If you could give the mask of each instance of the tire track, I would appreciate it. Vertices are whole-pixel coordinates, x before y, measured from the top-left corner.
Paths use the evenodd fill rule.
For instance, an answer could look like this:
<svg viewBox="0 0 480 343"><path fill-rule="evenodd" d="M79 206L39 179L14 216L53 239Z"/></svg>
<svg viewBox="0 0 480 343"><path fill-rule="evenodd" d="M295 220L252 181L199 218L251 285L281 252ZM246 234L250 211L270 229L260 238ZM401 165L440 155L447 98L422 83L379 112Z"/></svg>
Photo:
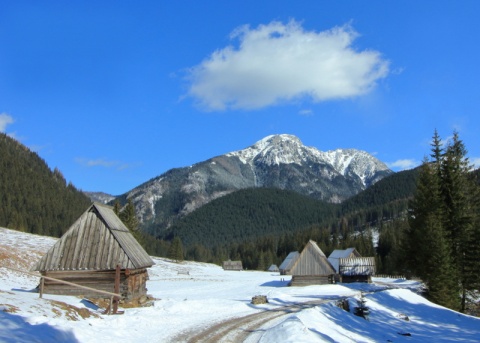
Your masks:
<svg viewBox="0 0 480 343"><path fill-rule="evenodd" d="M309 308L317 306L324 303L332 301L332 299L322 299L313 301L285 306L252 314L242 317L229 319L213 325L199 332L198 329L193 329L188 332L175 337L172 342L205 343L225 343L242 342L246 340L249 335L255 332L264 325L269 322L282 316L288 315Z"/></svg>

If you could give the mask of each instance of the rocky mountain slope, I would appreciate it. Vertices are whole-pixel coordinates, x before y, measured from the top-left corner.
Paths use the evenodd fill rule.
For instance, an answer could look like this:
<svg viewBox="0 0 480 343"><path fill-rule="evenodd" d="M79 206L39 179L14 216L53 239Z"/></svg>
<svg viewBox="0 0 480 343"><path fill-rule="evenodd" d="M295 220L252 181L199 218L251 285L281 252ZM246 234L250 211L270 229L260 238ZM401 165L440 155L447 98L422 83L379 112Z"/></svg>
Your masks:
<svg viewBox="0 0 480 343"><path fill-rule="evenodd" d="M322 200L337 203L358 193L393 172L385 164L366 152L353 149L340 149L324 152L312 147L306 147L296 136L283 134L268 136L248 148L218 156L185 168L173 169L137 187L120 197L121 200L132 199L144 228L151 226L167 228L177 217L187 214L214 199L240 189L256 187L271 187L290 190Z"/></svg>
<svg viewBox="0 0 480 343"><path fill-rule="evenodd" d="M111 201L115 199L115 196L102 192L92 192L84 191L83 193L90 198L92 202L97 202L106 204Z"/></svg>

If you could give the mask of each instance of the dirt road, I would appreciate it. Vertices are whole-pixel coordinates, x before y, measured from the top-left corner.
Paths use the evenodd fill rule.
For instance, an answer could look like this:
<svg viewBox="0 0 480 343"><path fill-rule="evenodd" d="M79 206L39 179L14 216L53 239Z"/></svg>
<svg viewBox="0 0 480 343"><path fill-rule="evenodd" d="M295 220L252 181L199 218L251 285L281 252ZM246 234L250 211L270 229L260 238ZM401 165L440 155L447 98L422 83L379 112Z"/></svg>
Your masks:
<svg viewBox="0 0 480 343"><path fill-rule="evenodd" d="M174 338L172 342L207 343L231 343L244 342L250 334L249 341L254 343L260 338L263 331L259 329L267 323L270 322L274 323L274 320L283 316L297 312L332 300L327 300L323 299L314 301L285 306L274 309L252 314L244 317L229 319L216 324L201 331L196 329L180 335Z"/></svg>

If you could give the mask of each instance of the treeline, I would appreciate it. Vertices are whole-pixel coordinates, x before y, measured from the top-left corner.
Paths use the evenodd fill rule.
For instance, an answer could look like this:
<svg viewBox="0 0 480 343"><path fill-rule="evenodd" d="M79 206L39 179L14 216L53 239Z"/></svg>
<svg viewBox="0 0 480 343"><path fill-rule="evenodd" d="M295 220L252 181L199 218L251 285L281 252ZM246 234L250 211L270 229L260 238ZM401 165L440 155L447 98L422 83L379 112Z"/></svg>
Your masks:
<svg viewBox="0 0 480 343"><path fill-rule="evenodd" d="M55 168L52 172L43 159L23 145L5 134L0 133L0 226L6 227L32 233L60 237L78 217L87 209L91 202L88 197L74 187L71 183L67 183L61 172Z"/></svg>

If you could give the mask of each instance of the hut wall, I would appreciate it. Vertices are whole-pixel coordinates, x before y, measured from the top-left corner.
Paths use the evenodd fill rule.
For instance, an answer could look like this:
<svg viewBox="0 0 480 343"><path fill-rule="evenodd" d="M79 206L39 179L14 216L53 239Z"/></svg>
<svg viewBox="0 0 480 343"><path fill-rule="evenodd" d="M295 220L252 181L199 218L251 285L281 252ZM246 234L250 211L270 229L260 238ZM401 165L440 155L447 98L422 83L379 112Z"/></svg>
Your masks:
<svg viewBox="0 0 480 343"><path fill-rule="evenodd" d="M293 275L290 284L290 286L298 286L319 285L330 284L334 283L334 276L332 275Z"/></svg>
<svg viewBox="0 0 480 343"><path fill-rule="evenodd" d="M223 264L223 269L226 270L232 270L239 271L243 270L242 262L240 261L224 261Z"/></svg>
<svg viewBox="0 0 480 343"><path fill-rule="evenodd" d="M342 283L351 283L355 282L370 283L372 282L371 277L370 275L343 275L342 278Z"/></svg>
<svg viewBox="0 0 480 343"><path fill-rule="evenodd" d="M115 270L106 270L104 271L52 271L42 272L43 276L54 278L103 291L114 292L115 276ZM120 274L120 292L123 298L129 300L140 297L147 294L146 281L148 277L147 269L127 270L123 269ZM44 279L44 293L50 294L79 296L90 297L108 297L108 296L97 292L75 287L75 286L64 284L56 281Z"/></svg>
<svg viewBox="0 0 480 343"><path fill-rule="evenodd" d="M353 276L354 275L374 275L376 271L375 258L373 257L361 257L357 258L339 258L339 270L340 274Z"/></svg>
<svg viewBox="0 0 480 343"><path fill-rule="evenodd" d="M129 300L139 298L142 296L147 295L146 281L148 280L148 273L146 269L139 269L135 270L126 270L126 281L127 287L126 291L125 298Z"/></svg>

